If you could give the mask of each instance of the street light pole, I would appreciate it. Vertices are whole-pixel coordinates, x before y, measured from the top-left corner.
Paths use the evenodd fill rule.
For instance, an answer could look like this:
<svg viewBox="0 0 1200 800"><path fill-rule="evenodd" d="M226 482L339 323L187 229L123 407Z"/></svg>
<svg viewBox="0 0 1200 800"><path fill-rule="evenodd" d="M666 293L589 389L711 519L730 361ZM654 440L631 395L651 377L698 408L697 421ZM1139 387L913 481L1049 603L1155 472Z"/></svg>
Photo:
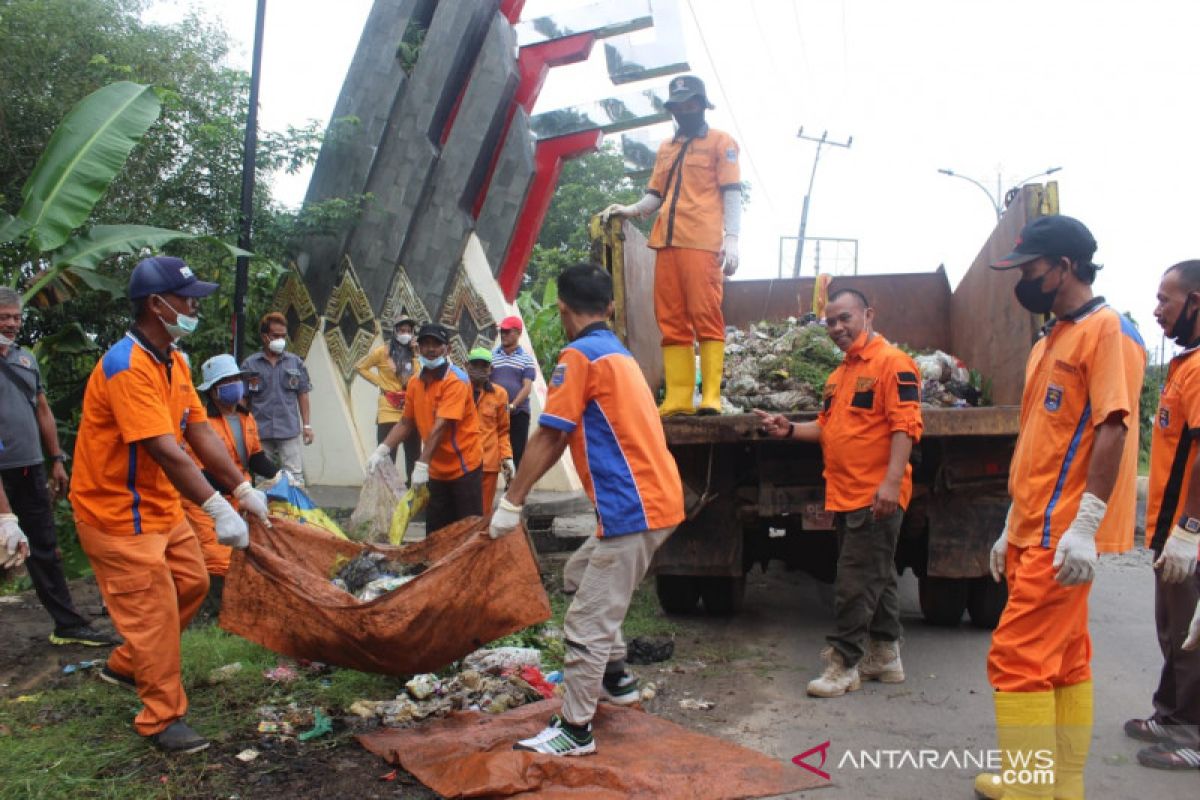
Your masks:
<svg viewBox="0 0 1200 800"><path fill-rule="evenodd" d="M1001 174L997 172L997 189L995 195L979 181L968 176L957 173L952 170L940 167L937 171L941 174L965 180L980 188L986 195L996 215L997 223L1001 218L1005 207L1004 200L1005 195L1002 190L1002 179ZM1061 170L1062 166L1056 166L1031 175L1016 182L1013 188L1018 188L1034 178L1048 176Z"/></svg>
<svg viewBox="0 0 1200 800"><path fill-rule="evenodd" d="M258 101L266 0L257 0L256 24L253 51L247 122L244 143L238 248L249 251L252 243L253 199L255 183L257 135ZM234 299L233 339L231 351L237 361L241 363L245 326L245 301L248 288L249 258L240 255L236 260Z"/></svg>

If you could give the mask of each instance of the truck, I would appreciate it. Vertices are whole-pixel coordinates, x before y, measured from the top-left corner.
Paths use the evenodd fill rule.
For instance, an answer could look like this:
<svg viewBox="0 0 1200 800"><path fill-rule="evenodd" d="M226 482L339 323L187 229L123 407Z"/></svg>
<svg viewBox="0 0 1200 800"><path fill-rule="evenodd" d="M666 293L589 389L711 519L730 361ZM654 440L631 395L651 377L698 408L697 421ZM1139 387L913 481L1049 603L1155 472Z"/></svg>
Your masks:
<svg viewBox="0 0 1200 800"><path fill-rule="evenodd" d="M954 354L990 381L992 406L959 408L923 407L924 434L912 453L914 495L906 512L895 557L898 573L911 569L918 579L920 607L928 623L957 626L966 612L975 627L994 628L1005 605L1008 589L990 578L989 551L1004 525L1008 504L1008 468L1017 438L1025 361L1044 321L1020 308L1012 298L1011 275L990 270L989 265L1009 251L1021 228L1037 216L1058 213L1056 184L1023 186L957 287L952 291L944 267L925 273L836 276L831 287L862 290L875 307L875 331L917 350L935 349ZM687 518L657 553L651 567L660 604L667 613L690 613L702 607L712 615L734 614L742 607L748 570L777 560L831 583L836 575L837 545L832 514L825 511L821 451L817 445L771 440L762 433L755 414L667 417L662 424L684 485ZM607 226L593 220L593 256L614 275L615 329L638 361L652 388L661 382L660 340L652 309L653 255L640 231L627 221L611 220ZM726 326L744 327L755 321L799 317L810 311L815 278L728 281L723 302ZM788 414L793 421L814 419L815 411Z"/></svg>

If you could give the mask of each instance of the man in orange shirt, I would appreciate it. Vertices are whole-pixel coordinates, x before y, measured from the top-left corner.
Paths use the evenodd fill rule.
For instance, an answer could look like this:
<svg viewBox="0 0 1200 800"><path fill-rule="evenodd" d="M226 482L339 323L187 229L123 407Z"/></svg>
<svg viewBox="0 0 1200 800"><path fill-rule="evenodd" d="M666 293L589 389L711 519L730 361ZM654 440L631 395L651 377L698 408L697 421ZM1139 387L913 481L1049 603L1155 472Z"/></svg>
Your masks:
<svg viewBox="0 0 1200 800"><path fill-rule="evenodd" d="M1148 718L1127 720L1123 729L1131 737L1152 744L1138 752L1139 763L1150 768L1189 770L1200 768L1200 652L1183 647L1193 613L1200 598L1200 573L1196 572L1200 534L1200 469L1195 468L1200 455L1197 439L1200 429L1200 312L1200 259L1178 263L1165 272L1158 287L1155 317L1166 335L1183 348L1171 361L1159 401L1153 432L1146 522L1147 544L1155 553L1155 617L1158 639L1164 662L1153 698L1154 713Z"/></svg>
<svg viewBox="0 0 1200 800"><path fill-rule="evenodd" d="M196 329L198 300L216 291L218 285L199 281L182 259L162 256L143 259L134 269L128 286L135 320L129 332L103 355L87 382L75 452L75 466L70 494L80 543L88 557L113 622L126 643L112 651L100 675L109 682L136 689L143 705L133 722L136 731L167 752L197 752L209 744L183 720L188 706L180 675L180 635L203 600L209 583L198 541L186 520L180 502L181 495L201 507L214 521L219 542L243 548L249 543L246 523L219 492L215 492L183 448L185 441L215 478L232 487L242 509L267 520L267 499L247 483L208 423L192 384L188 363L173 343Z"/></svg>
<svg viewBox="0 0 1200 800"><path fill-rule="evenodd" d="M651 232L648 244L657 251L654 294L656 318L662 334L665 393L660 415L720 414L724 351L723 276L732 276L737 268L742 196L737 142L727 133L710 128L704 121L705 109L711 109L702 80L686 74L672 79L666 107L678 123L676 137L660 146L646 194L634 205L612 204L601 213L605 223L611 215L640 218L662 208ZM699 340L703 400L698 409L693 404L695 377L695 344Z"/></svg>
<svg viewBox="0 0 1200 800"><path fill-rule="evenodd" d="M472 383L474 400L480 423L480 432L483 455L483 476L482 507L485 514L492 510L499 474L503 471L506 481L511 481L515 471L512 445L510 439L510 421L508 395L505 389L491 381L493 351L480 347L472 350L468 355L467 371Z"/></svg>
<svg viewBox="0 0 1200 800"><path fill-rule="evenodd" d="M1081 221L1058 215L1040 218L1024 226L1013 252L992 266L997 270L1020 269L1014 295L1024 308L1035 314L1055 314L1029 356L1021 405L1020 432L1010 469L1009 489L1012 501L1006 524L990 555L993 578L1008 580L1008 601L992 639L987 668L994 695L998 742L1003 755L1004 773L977 775L975 791L990 798L1037 796L1075 798L1084 796L1083 772L1092 732L1092 683L1087 603L1098 552L1120 552L1131 548L1135 519L1139 400L1147 354L1134 324L1093 295L1095 239ZM1017 783L1028 760L1054 770L1054 787Z"/></svg>
<svg viewBox="0 0 1200 800"><path fill-rule="evenodd" d="M874 313L865 296L853 289L834 290L825 307L827 332L846 357L825 384L823 409L815 421L794 424L783 415L756 411L768 436L821 444L824 464L826 510L835 511L839 549L835 594L836 630L822 654L827 664L822 675L807 684L808 695L832 698L860 688L862 677L897 684L905 679L898 648L901 631L894 555L904 515L912 492L911 449L922 433L919 371L911 358L872 329Z"/></svg>
<svg viewBox="0 0 1200 800"><path fill-rule="evenodd" d="M418 344L421 372L409 380L402 419L392 429L367 462L367 470L372 473L384 459L391 458L395 447L406 438L415 426L423 443L421 454L413 469L410 485L415 488L426 483L429 490L429 501L426 511L426 529L429 534L466 517L482 515L482 449L479 430L479 419L472 397L470 381L466 374L448 361L449 332L445 326L433 322L422 325L418 333Z"/></svg>
<svg viewBox="0 0 1200 800"><path fill-rule="evenodd" d="M539 735L518 742L513 748L559 756L581 756L595 752L591 721L600 698L624 705L640 701L637 680L625 668L626 647L620 629L635 589L643 578L656 551L684 518L682 488L675 461L669 452L653 398L637 363L607 326L613 300L611 276L595 264L580 264L564 270L558 279L558 310L570 342L562 351L549 381L547 401L524 459L492 519L490 533L493 538L508 534L520 524L523 503L535 482L557 462L568 445L577 470L600 518L596 534L573 554L564 569L564 589L575 596L565 618L564 700L562 710Z"/></svg>

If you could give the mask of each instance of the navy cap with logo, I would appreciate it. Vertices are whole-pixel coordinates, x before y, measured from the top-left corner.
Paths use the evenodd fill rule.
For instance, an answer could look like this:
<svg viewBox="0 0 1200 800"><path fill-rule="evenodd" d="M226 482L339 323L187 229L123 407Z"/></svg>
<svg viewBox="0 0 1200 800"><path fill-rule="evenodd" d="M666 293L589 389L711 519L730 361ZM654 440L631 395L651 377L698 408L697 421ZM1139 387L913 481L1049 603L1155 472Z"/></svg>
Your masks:
<svg viewBox="0 0 1200 800"><path fill-rule="evenodd" d="M1041 217L1029 223L1022 229L1012 252L991 265L992 269L1001 270L1013 269L1043 256L1067 257L1073 260L1089 262L1097 249L1097 243L1087 227L1077 219L1062 215Z"/></svg>
<svg viewBox="0 0 1200 800"><path fill-rule="evenodd" d="M664 105L669 109L673 105L685 102L696 97L701 99L707 109L715 108L708 99L703 81L698 77L691 75L682 75L672 79L669 85L669 96Z"/></svg>
<svg viewBox="0 0 1200 800"><path fill-rule="evenodd" d="M144 259L136 265L131 275L128 289L129 299L134 300L157 294L173 294L184 297L201 298L209 296L219 288L217 284L199 280L185 262L180 258L165 256L156 256Z"/></svg>
<svg viewBox="0 0 1200 800"><path fill-rule="evenodd" d="M440 323L433 322L429 322L422 325L419 330L417 336L418 342L425 337L432 337L443 343L448 343L450 336L448 328Z"/></svg>

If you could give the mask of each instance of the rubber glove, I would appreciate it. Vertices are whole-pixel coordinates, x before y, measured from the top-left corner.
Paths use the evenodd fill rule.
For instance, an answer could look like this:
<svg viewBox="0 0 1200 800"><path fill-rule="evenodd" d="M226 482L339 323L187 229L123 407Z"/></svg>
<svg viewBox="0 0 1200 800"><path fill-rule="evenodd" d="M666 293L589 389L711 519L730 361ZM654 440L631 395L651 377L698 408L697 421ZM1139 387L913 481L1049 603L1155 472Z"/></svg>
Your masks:
<svg viewBox="0 0 1200 800"><path fill-rule="evenodd" d="M505 495L501 500L499 505L492 517L489 529L489 538L496 539L509 533L521 523L522 506L513 505Z"/></svg>
<svg viewBox="0 0 1200 800"><path fill-rule="evenodd" d="M1082 497L1078 513L1059 541L1052 564L1057 571L1055 577L1061 585L1068 586L1086 583L1093 581L1097 556L1095 535L1106 511L1107 504L1091 493L1085 492Z"/></svg>
<svg viewBox="0 0 1200 800"><path fill-rule="evenodd" d="M0 514L0 544L3 548L0 552L0 567L8 569L20 566L29 555L29 546L28 539L20 528L17 516L11 513Z"/></svg>
<svg viewBox="0 0 1200 800"><path fill-rule="evenodd" d="M504 458L501 463L501 469L506 481L511 481L515 474L515 461L511 458Z"/></svg>
<svg viewBox="0 0 1200 800"><path fill-rule="evenodd" d="M367 474L372 474L379 468L383 461L391 458L391 449L385 444L380 444L368 459L366 465Z"/></svg>
<svg viewBox="0 0 1200 800"><path fill-rule="evenodd" d="M238 501L240 509L255 516L268 528L272 527L269 518L268 500L264 492L254 489L249 481L245 481L234 489L233 495Z"/></svg>
<svg viewBox="0 0 1200 800"><path fill-rule="evenodd" d="M219 492L215 492L202 505L202 509L213 518L218 542L238 549L245 549L249 542L248 527L245 521L222 496Z"/></svg>
<svg viewBox="0 0 1200 800"><path fill-rule="evenodd" d="M601 222L606 225L612 216L625 217L634 217L638 216L637 209L634 205L626 205L613 203L606 207L600 214Z"/></svg>
<svg viewBox="0 0 1200 800"><path fill-rule="evenodd" d="M1193 651L1200 647L1200 601L1198 601L1197 606L1190 624L1187 637L1181 648L1188 651Z"/></svg>
<svg viewBox="0 0 1200 800"><path fill-rule="evenodd" d="M995 582L999 583L1004 579L1006 572L1006 557L1009 544L1008 539L1012 511L1011 503L1001 535L991 549L989 559L991 574Z"/></svg>
<svg viewBox="0 0 1200 800"><path fill-rule="evenodd" d="M410 487L415 488L427 484L429 480L429 465L424 462L418 461L414 466L410 483Z"/></svg>
<svg viewBox="0 0 1200 800"><path fill-rule="evenodd" d="M722 260L722 271L725 276L733 276L737 271L739 264L739 240L737 234L726 234L724 237L720 256Z"/></svg>
<svg viewBox="0 0 1200 800"><path fill-rule="evenodd" d="M1161 555L1154 563L1154 568L1160 570L1161 579L1167 584L1179 584L1190 578L1196 570L1198 549L1200 549L1200 533L1191 533L1180 526L1175 525L1163 548Z"/></svg>

